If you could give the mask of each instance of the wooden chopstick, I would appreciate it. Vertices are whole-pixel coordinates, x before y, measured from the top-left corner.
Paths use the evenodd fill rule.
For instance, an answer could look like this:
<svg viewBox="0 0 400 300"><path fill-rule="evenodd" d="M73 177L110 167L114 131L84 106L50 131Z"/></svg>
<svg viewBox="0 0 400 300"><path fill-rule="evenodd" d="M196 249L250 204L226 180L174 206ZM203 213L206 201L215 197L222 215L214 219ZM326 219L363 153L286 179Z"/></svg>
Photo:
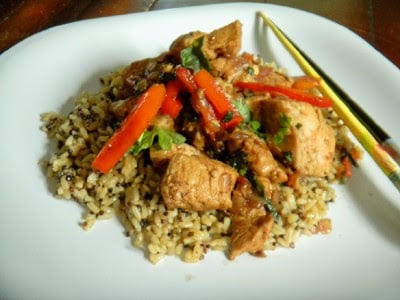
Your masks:
<svg viewBox="0 0 400 300"><path fill-rule="evenodd" d="M380 168L400 192L400 157L399 148L394 142L392 138L336 83L314 62L297 46L262 12L257 13L263 20L266 25L270 27L279 40L289 52L306 74L316 78L320 78L320 89L323 94L332 100L333 108L346 125L364 148L371 156Z"/></svg>

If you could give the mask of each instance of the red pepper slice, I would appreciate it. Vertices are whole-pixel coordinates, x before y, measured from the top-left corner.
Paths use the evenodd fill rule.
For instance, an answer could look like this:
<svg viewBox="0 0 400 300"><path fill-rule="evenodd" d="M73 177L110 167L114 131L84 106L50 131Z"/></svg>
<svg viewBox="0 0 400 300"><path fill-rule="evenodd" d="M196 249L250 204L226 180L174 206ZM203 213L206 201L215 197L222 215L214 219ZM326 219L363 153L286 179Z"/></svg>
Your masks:
<svg viewBox="0 0 400 300"><path fill-rule="evenodd" d="M242 117L233 104L227 97L221 87L217 84L216 80L209 72L204 69L202 69L194 75L194 80L198 87L203 89L206 97L209 102L212 106L215 112L217 118L222 122L222 126L227 129L232 128L238 125L242 121Z"/></svg>
<svg viewBox="0 0 400 300"><path fill-rule="evenodd" d="M247 89L258 92L264 92L275 93L287 96L291 99L299 101L306 102L315 106L323 108L327 108L332 107L332 103L330 99L326 97L321 97L309 94L300 90L292 88L280 86L274 86L261 83L253 82L235 82L233 86L243 89Z"/></svg>
<svg viewBox="0 0 400 300"><path fill-rule="evenodd" d="M163 102L161 107L161 111L163 114L167 114L169 115L174 119L178 116L183 106L183 104L180 98L179 97L179 93L182 89L182 87L179 81L177 80L172 80L167 83L166 88L166 96Z"/></svg>
<svg viewBox="0 0 400 300"><path fill-rule="evenodd" d="M186 91L192 94L196 93L198 87L194 81L193 76L190 71L190 70L183 67L178 67L176 70L176 75L178 79L182 84Z"/></svg>
<svg viewBox="0 0 400 300"><path fill-rule="evenodd" d="M180 66L176 71L177 78L182 84L185 90L191 94L191 103L194 110L201 116L201 120L205 130L208 135L213 139L217 133L221 128L213 110L210 104L205 99L200 97L198 93L198 87L195 82L193 76L189 70Z"/></svg>
<svg viewBox="0 0 400 300"><path fill-rule="evenodd" d="M102 173L106 173L113 168L122 157L137 140L140 136L147 128L152 120L156 115L160 108L166 94L166 90L164 84L155 84L150 87L138 100L135 106L131 111L123 122L121 126L111 137L105 144L92 163L93 168L102 172Z"/></svg>

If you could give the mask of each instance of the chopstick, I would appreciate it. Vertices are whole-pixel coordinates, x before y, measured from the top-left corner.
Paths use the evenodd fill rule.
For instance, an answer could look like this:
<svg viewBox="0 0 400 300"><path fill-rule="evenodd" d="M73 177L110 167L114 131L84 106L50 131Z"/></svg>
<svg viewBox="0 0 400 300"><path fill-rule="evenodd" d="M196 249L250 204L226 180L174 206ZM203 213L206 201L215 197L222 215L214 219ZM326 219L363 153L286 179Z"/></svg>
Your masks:
<svg viewBox="0 0 400 300"><path fill-rule="evenodd" d="M320 78L320 91L332 100L333 108L338 115L364 148L371 156L383 172L391 181L400 192L400 152L399 147L390 136L390 135L379 126L357 103L314 62L280 30L278 26L262 12L257 13L263 20L266 25L269 26L279 40L297 62L303 71L308 75L316 78Z"/></svg>

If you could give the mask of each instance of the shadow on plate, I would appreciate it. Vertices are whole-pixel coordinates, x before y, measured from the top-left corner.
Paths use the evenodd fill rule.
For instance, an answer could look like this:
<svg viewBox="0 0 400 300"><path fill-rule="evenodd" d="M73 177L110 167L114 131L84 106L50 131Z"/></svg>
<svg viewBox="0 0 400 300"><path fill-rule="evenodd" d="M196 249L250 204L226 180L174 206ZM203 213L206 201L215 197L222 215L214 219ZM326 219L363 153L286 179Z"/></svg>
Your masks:
<svg viewBox="0 0 400 300"><path fill-rule="evenodd" d="M284 61L281 52L277 56L277 51L273 49L274 44L276 39L277 39L275 35L269 27L265 25L264 21L260 17L256 17L254 23L255 21L254 28L255 28L254 35L255 45L257 50L264 62L270 63L274 63L279 69L281 68L285 69L286 67L286 58L292 56L286 50L282 50L284 51L287 56ZM281 47L284 49L282 44Z"/></svg>
<svg viewBox="0 0 400 300"><path fill-rule="evenodd" d="M264 23L262 19L258 17L256 17L254 21L255 22L254 29L255 27L254 35L254 39L256 42L256 47L261 55L262 59L266 62L269 62L276 61L276 59L273 55L273 51L270 47L270 43L268 39L268 37L271 33L271 32Z"/></svg>
<svg viewBox="0 0 400 300"><path fill-rule="evenodd" d="M377 186L377 181L374 181L373 177L368 175L365 169L363 170L359 169L354 175L349 182L349 191L352 195L352 198L358 208L380 235L384 237L390 242L400 248L400 206L396 206L395 203L400 199L389 199L387 194L382 190L386 186Z"/></svg>

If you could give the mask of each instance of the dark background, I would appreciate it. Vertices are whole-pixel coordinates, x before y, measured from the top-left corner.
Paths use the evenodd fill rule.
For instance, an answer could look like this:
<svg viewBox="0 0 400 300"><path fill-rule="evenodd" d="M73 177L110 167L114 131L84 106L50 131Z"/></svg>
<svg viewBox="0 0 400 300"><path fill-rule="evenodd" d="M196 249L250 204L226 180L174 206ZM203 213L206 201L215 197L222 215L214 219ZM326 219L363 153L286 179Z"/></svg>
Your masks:
<svg viewBox="0 0 400 300"><path fill-rule="evenodd" d="M0 53L26 37L51 26L71 22L76 20L145 11L194 5L229 2L218 0L82 0L0 0ZM256 2L283 5L307 11L320 15L345 26L363 38L396 65L400 68L400 0L281 0L255 1L228 1L232 2Z"/></svg>

